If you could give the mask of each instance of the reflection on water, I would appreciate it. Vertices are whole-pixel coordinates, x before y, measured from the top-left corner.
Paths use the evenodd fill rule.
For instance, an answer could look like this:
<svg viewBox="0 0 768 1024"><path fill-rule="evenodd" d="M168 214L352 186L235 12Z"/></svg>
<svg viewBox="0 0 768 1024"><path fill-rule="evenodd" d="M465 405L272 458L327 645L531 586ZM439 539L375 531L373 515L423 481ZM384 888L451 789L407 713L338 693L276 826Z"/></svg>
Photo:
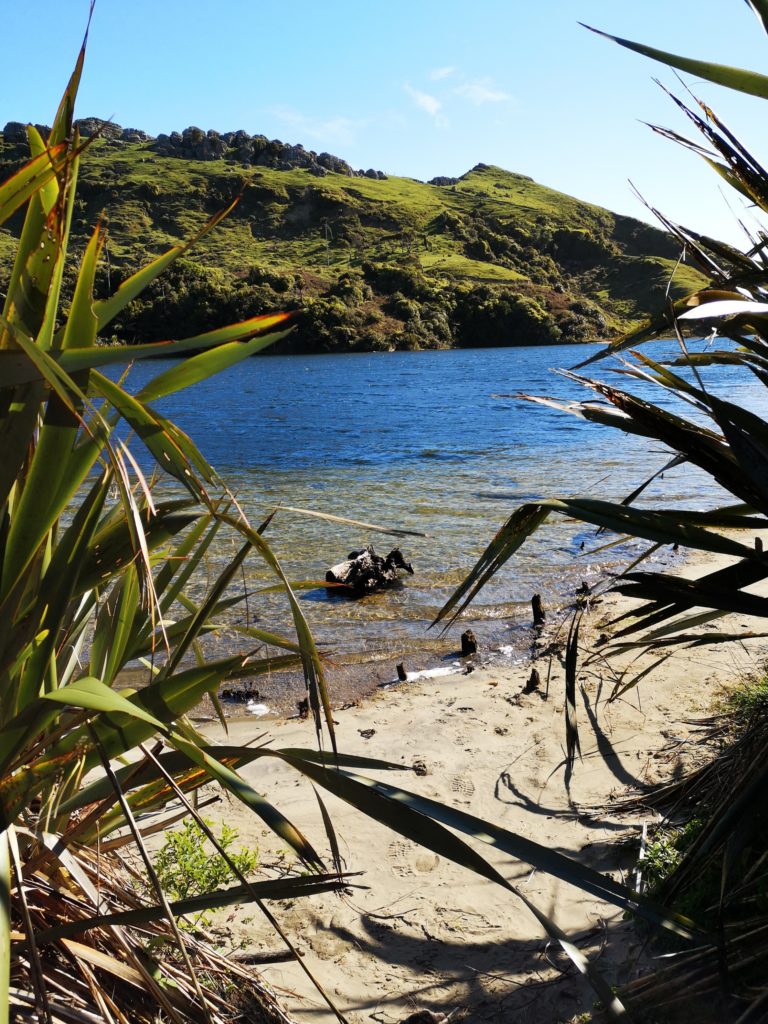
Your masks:
<svg viewBox="0 0 768 1024"><path fill-rule="evenodd" d="M384 553L398 543L417 572L400 587L358 602L331 600L323 589L301 593L302 606L318 640L338 651L388 649L415 646L439 649L437 633L426 628L508 515L520 504L545 496L595 496L618 501L669 459L666 450L545 407L510 399L518 391L571 399L589 396L575 384L549 370L587 357L591 348L548 347L251 359L225 374L158 403L158 408L190 433L230 486L253 524L274 508L284 504L422 532L426 537L393 538L280 510L266 533L291 580L324 580L325 569L368 542ZM462 623L473 628L482 642L508 643L528 620L530 595L537 590L549 605L567 600L582 580L593 582L603 573L627 564L628 544L593 554L608 538L595 538L595 531L555 516L481 593ZM654 483L643 496L644 502L699 508L718 502L717 490L701 472L681 466ZM762 389L726 366L717 368L717 388L746 405L756 405ZM271 628L289 628L285 599L263 594L249 600L249 614ZM254 557L245 570L249 590L272 579L269 573ZM134 388L164 368L163 361L136 366L128 383ZM224 545L212 555L211 574L232 549ZM653 401L669 404L664 391L641 384ZM598 364L594 376L609 378L608 364Z"/></svg>

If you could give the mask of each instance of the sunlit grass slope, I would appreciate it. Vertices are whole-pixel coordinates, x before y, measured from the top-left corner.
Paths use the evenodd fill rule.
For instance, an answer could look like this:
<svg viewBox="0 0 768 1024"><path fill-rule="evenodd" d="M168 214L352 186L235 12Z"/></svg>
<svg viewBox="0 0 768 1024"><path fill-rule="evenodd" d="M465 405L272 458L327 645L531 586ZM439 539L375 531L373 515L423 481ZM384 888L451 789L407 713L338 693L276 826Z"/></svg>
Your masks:
<svg viewBox="0 0 768 1024"><path fill-rule="evenodd" d="M120 341L206 330L217 306L227 316L243 318L277 307L306 306L309 311L291 345L305 349L334 350L595 340L612 336L657 308L668 287L675 299L706 283L694 268L678 264L679 246L659 230L547 188L524 176L481 163L457 180L438 185L397 177L382 179L334 173L319 177L302 168L281 170L221 160L194 160L158 155L152 142L131 143L99 138L91 148L81 174L80 194L73 220L73 243L83 245L91 225L103 212L109 228L107 287L143 261L195 232L206 218L240 194L236 211L180 265L173 279L129 309L113 329ZM8 168L23 155L18 146L2 145L0 159ZM0 265L9 261L12 248L11 231L0 237Z"/></svg>

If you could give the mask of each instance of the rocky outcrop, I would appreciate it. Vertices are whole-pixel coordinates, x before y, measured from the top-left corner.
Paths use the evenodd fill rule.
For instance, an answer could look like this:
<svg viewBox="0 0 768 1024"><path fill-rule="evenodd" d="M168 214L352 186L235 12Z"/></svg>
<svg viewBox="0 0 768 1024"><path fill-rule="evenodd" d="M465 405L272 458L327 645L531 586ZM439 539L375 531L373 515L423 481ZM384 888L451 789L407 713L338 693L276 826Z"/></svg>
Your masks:
<svg viewBox="0 0 768 1024"><path fill-rule="evenodd" d="M460 179L455 177L441 176L436 176L428 181L428 185L441 186L452 186L457 184Z"/></svg>
<svg viewBox="0 0 768 1024"><path fill-rule="evenodd" d="M298 144L289 144L260 135L251 135L243 130L220 133L211 129L206 131L196 126L187 127L181 132L161 133L156 138L138 129L124 128L113 122L87 116L74 122L82 137L92 137L98 134L114 146L130 143L152 143L151 147L158 155L204 161L224 160L248 166L262 167L280 170L304 169L321 178L329 173L383 180L388 178L381 170L354 170L345 160L326 152L317 153ZM27 141L26 123L10 121L3 130L4 142L14 145L25 145ZM37 125L44 138L50 133L50 127Z"/></svg>
<svg viewBox="0 0 768 1024"><path fill-rule="evenodd" d="M371 169L355 171L345 160L326 152L317 153L298 144L290 144L277 140L271 140L263 135L251 135L242 129L221 134L211 130L206 132L196 127L190 127L180 133L159 134L152 148L161 155L189 159L209 160L222 159L247 166L264 167L280 170L304 169L320 178L330 172L352 177L363 176L386 181L386 176L383 172Z"/></svg>
<svg viewBox="0 0 768 1024"><path fill-rule="evenodd" d="M111 141L120 141L123 130L121 126L113 122L107 121L93 117L79 119L74 121L74 125L79 131L81 136L86 137L91 137L98 135Z"/></svg>
<svg viewBox="0 0 768 1024"><path fill-rule="evenodd" d="M21 122L10 121L3 127L3 138L5 143L13 145L26 145L28 140L27 135L28 122L21 123ZM35 124L34 126L45 140L50 132L50 126Z"/></svg>
<svg viewBox="0 0 768 1024"><path fill-rule="evenodd" d="M152 140L153 137L141 130L132 128L126 128L121 131L120 140L122 142L133 143L146 142Z"/></svg>
<svg viewBox="0 0 768 1024"><path fill-rule="evenodd" d="M83 138L88 138L98 135L114 144L125 143L140 143L150 141L153 137L138 129L124 128L114 122L92 117L74 120L74 124ZM11 121L5 125L3 132L4 142L14 145L27 144L27 123ZM47 138L50 132L50 125L35 125L43 138Z"/></svg>
<svg viewBox="0 0 768 1024"><path fill-rule="evenodd" d="M3 129L3 136L6 143L15 145L25 143L27 139L26 125L19 122L11 121L6 124Z"/></svg>
<svg viewBox="0 0 768 1024"><path fill-rule="evenodd" d="M223 158L227 152L229 148L224 138L217 132L213 130L205 131L195 126L186 127L183 132L173 132L169 135L163 134L158 135L152 148L161 155L180 157L187 159L210 161Z"/></svg>

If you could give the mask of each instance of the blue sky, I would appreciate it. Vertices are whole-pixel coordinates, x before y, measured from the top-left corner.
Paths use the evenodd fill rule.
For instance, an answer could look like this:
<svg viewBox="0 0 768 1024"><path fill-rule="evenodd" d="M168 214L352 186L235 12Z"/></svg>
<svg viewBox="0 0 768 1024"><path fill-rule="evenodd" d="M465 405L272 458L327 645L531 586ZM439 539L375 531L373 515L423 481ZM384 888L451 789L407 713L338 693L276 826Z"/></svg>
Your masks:
<svg viewBox="0 0 768 1024"><path fill-rule="evenodd" d="M654 76L677 88L673 73L583 30L578 21L679 53L768 72L768 42L743 0L645 0L639 5L606 0L388 0L385 4L363 0L217 0L97 0L78 113L103 117L156 134L195 125L224 131L239 128L341 155L355 166L425 179L440 174L458 176L480 160L530 175L542 183L624 213L650 218L632 194L630 180L652 204L691 227L737 241L736 213L755 225L754 217L700 160L652 134L641 122L655 122L688 132L681 116L653 82ZM39 0L32 6L16 2L4 10L6 45L0 67L0 120L49 121L78 49L88 10L87 0ZM766 105L704 82L692 85L760 157Z"/></svg>

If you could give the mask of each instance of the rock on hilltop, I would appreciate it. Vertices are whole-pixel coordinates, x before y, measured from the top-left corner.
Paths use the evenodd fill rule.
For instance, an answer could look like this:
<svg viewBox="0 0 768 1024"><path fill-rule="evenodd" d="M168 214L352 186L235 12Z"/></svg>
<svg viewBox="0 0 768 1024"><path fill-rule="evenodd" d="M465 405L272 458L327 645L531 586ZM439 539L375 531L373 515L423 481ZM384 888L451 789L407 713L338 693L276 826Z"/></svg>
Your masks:
<svg viewBox="0 0 768 1024"><path fill-rule="evenodd" d="M149 141L152 150L159 155L191 160L211 161L222 160L235 161L245 167L266 167L278 170L305 169L319 178L331 173L384 180L388 177L381 170L354 170L345 160L326 152L317 153L306 149L300 144L289 144L260 135L251 135L243 130L220 133L211 129L206 131L194 126L154 137L138 129L124 128L113 122L87 116L74 122L83 137L98 135L114 146ZM14 145L25 145L27 141L26 124L11 120L3 129L4 142ZM50 130L49 126L35 125L45 139Z"/></svg>

